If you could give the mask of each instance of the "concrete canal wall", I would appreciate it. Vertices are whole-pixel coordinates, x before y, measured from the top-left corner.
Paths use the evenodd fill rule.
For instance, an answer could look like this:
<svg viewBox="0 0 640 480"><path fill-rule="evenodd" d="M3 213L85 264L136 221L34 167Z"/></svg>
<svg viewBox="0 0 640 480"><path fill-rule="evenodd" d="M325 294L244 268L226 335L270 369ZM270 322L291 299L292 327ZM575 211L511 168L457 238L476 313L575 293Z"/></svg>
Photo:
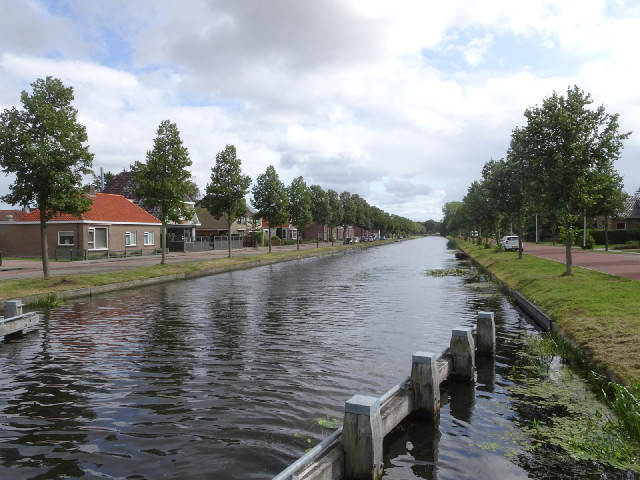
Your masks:
<svg viewBox="0 0 640 480"><path fill-rule="evenodd" d="M411 376L378 398L356 394L345 402L343 427L275 477L274 480L353 480L358 479L377 480L383 475L383 438L410 414L418 415L428 421L434 421L440 412L440 384L444 381L472 382L474 378L476 355L495 355L495 321L493 312L479 312L477 328L459 327L453 329L449 348L441 353L417 352L412 355Z"/></svg>
<svg viewBox="0 0 640 480"><path fill-rule="evenodd" d="M10 335L18 334L27 329L34 327L40 323L40 316L34 312L23 314L22 309L23 305L21 300L12 300L10 301L6 301L4 307L4 313L7 317L0 317L0 337L4 337Z"/></svg>

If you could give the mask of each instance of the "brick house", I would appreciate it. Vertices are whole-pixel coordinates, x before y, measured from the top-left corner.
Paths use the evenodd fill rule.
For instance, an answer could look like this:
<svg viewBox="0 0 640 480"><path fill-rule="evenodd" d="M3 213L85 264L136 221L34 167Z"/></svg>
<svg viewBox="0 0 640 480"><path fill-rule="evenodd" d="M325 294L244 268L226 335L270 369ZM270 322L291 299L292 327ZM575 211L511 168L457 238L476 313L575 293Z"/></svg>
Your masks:
<svg viewBox="0 0 640 480"><path fill-rule="evenodd" d="M133 180L132 172L128 171L124 171L116 175L102 191L103 193L120 195L137 205L155 217L159 216L159 211L153 209L149 209L140 201L133 196L137 185ZM167 225L167 236L169 241L175 240L180 241L193 239L197 235L196 230L200 224L197 213L195 210L195 202L186 196L183 203L193 211L192 218L184 219L178 223L169 222Z"/></svg>
<svg viewBox="0 0 640 480"><path fill-rule="evenodd" d="M625 212L618 218L613 218L609 220L609 230L632 230L640 227L640 189L630 196L629 196L625 202L624 206ZM596 222L599 229L604 229L604 218L599 216Z"/></svg>
<svg viewBox="0 0 640 480"><path fill-rule="evenodd" d="M98 253L134 251L148 252L160 248L161 221L120 195L97 193L91 195L93 203L89 210L80 216L75 216L68 214L59 214L47 223L47 235L49 256L55 258L56 254L64 257L68 253L75 256L89 255L93 252ZM0 220L0 250L6 256L41 257L39 212L37 208L20 219Z"/></svg>

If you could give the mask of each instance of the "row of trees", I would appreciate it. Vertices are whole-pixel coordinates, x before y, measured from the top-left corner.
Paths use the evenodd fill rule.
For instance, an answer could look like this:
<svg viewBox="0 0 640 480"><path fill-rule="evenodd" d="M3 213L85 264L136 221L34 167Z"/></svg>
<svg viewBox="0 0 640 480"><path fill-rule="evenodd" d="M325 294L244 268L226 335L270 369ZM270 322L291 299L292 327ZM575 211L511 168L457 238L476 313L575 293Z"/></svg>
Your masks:
<svg viewBox="0 0 640 480"><path fill-rule="evenodd" d="M263 174L259 175L251 191L252 195L251 203L256 210L256 216L265 219L270 226L278 226L291 221L301 232L315 221L318 227L316 238L319 243L319 229L328 225L333 245L333 228L343 225L345 233L349 225L357 225L367 231L374 230L397 234L420 233L426 231L424 225L399 216L389 214L374 206L370 206L366 200L360 196L346 191L339 194L333 189L325 190L317 183L308 187L302 176L295 178L289 186L285 186L279 177L274 167L270 165ZM244 200L249 190L251 179L242 173L240 160L233 145L227 145L225 149L216 156L216 165L212 168L211 181L207 186L203 204L215 218L227 217L229 229L232 221L243 214L247 208ZM268 243L271 253L271 229L270 227ZM296 241L298 250L300 234ZM232 251L229 244L229 257Z"/></svg>
<svg viewBox="0 0 640 480"><path fill-rule="evenodd" d="M82 188L82 177L92 173L93 154L89 152L86 128L77 121L77 111L71 104L74 98L72 88L64 86L60 79L49 77L32 82L32 94L23 91L21 95L22 109L5 109L0 116L0 165L4 173L16 175L9 193L1 197L2 201L15 205L39 208L43 273L45 277L49 275L48 262L47 222L61 212L78 216L90 209L91 201ZM270 225L279 225L290 221L302 230L314 221L330 227L356 225L368 230L374 229L395 234L424 232L424 225L385 212L369 204L359 195L346 192L325 191L318 185L307 186L302 177L297 177L287 188L280 180L273 166L269 166L256 180L251 201L259 216L266 219ZM192 164L175 123L165 120L160 123L152 149L146 152L146 162L135 162L131 169L137 188L134 194L148 207L157 211L162 223L162 263L166 262L166 227L169 222L179 222L190 215L184 202L185 196L195 191L189 168ZM210 181L206 188L205 207L217 218L226 217L229 228L234 220L246 212L245 199L251 183L250 177L242 173L240 160L233 145L227 145L225 149L217 154ZM269 251L271 251L271 239L269 234Z"/></svg>
<svg viewBox="0 0 640 480"><path fill-rule="evenodd" d="M554 93L543 100L542 105L528 108L524 114L528 124L513 130L506 158L485 163L482 172L482 179L471 184L462 202L448 202L443 208L443 234L478 231L487 238L493 234L498 241L502 232L514 224L521 241L526 223L535 215L559 229L564 234L566 251L566 274L572 275L571 247L573 238L572 231L580 218L586 215L605 217L605 225L622 210L625 198L622 179L614 167L614 161L619 157L624 141L631 133L619 133L618 114L607 114L604 107L590 108L594 100L575 85L568 89L565 96Z"/></svg>

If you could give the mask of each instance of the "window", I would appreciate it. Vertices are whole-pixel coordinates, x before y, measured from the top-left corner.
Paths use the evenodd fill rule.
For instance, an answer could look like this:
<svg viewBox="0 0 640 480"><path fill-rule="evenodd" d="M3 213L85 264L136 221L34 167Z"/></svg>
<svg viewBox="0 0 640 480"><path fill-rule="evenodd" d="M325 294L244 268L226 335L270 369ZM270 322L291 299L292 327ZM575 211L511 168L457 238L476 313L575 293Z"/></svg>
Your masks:
<svg viewBox="0 0 640 480"><path fill-rule="evenodd" d="M291 230L290 232L291 238L292 240L296 240L297 238L297 230Z"/></svg>
<svg viewBox="0 0 640 480"><path fill-rule="evenodd" d="M144 245L154 245L154 232L144 232Z"/></svg>
<svg viewBox="0 0 640 480"><path fill-rule="evenodd" d="M137 236L137 232L133 231L131 232L125 232L125 246L135 246L136 244Z"/></svg>
<svg viewBox="0 0 640 480"><path fill-rule="evenodd" d="M74 245L74 236L73 232L67 231L61 231L59 232L58 233L58 244L59 246L66 245Z"/></svg>
<svg viewBox="0 0 640 480"><path fill-rule="evenodd" d="M91 250L108 249L108 233L107 228L97 227L90 227L88 230L88 249Z"/></svg>
<svg viewBox="0 0 640 480"><path fill-rule="evenodd" d="M247 217L245 216L241 217L238 217L237 222L237 224L247 224Z"/></svg>
<svg viewBox="0 0 640 480"><path fill-rule="evenodd" d="M621 230L625 230L626 228L626 223L624 222L618 222L616 225L616 229Z"/></svg>

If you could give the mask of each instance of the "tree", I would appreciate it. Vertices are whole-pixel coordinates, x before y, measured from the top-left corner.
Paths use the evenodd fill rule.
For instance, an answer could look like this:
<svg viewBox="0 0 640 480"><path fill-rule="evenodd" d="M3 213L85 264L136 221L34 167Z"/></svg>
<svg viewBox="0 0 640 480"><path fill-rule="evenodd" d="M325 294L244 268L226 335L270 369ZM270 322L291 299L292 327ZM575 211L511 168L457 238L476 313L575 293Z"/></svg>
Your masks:
<svg viewBox="0 0 640 480"><path fill-rule="evenodd" d="M252 190L253 197L252 203L262 217L267 220L269 227L268 241L269 249L269 253L271 253L271 231L272 227L282 224L289 220L289 203L286 188L279 178L274 167L270 165L265 172L257 177L256 182Z"/></svg>
<svg viewBox="0 0 640 480"><path fill-rule="evenodd" d="M614 218L622 214L625 209L625 202L628 196L623 190L623 179L616 171L611 163L603 168L598 174L598 178L594 180L596 184L595 197L595 201L590 210L592 214L604 216L605 238L605 251L609 251L608 229L609 231L609 219Z"/></svg>
<svg viewBox="0 0 640 480"><path fill-rule="evenodd" d="M566 98L555 93L545 99L541 105L526 110L527 126L523 129L522 140L523 154L528 156L534 178L538 180L537 189L549 209L557 212L560 224L565 229L566 275L572 275L571 245L573 225L584 212L585 208L594 203L597 192L597 174L618 158L623 146L623 142L631 133L618 133L618 114L608 115L603 106L593 109L588 108L593 102L590 96L575 86L566 90Z"/></svg>
<svg viewBox="0 0 640 480"><path fill-rule="evenodd" d="M310 187L311 199L311 212L313 220L317 225L317 247L319 247L320 227L326 225L328 222L330 214L330 208L329 199L326 192L318 185L313 185Z"/></svg>
<svg viewBox="0 0 640 480"><path fill-rule="evenodd" d="M354 203L350 192L345 191L340 194L340 200L342 205L342 209L343 213L341 221L344 229L344 235L347 235L349 225L353 225L355 223L356 215L355 203Z"/></svg>
<svg viewBox="0 0 640 480"><path fill-rule="evenodd" d="M358 226L367 231L371 228L371 224L369 211L370 207L366 200L357 194L353 194L351 198L355 206L355 222Z"/></svg>
<svg viewBox="0 0 640 480"><path fill-rule="evenodd" d="M138 199L149 209L156 209L162 224L161 246L162 254L161 264L166 264L166 229L169 222L179 222L193 214L185 202L185 196L189 193L191 175L187 169L192 163L189 157L187 149L183 145L177 125L167 120L160 122L153 145L153 150L147 151L146 163L136 162L131 169L134 182L137 186L133 195Z"/></svg>
<svg viewBox="0 0 640 480"><path fill-rule="evenodd" d="M297 226L299 233L310 224L312 220L311 209L311 197L310 192L302 176L300 176L293 180L291 184L287 190L289 199L289 205L290 219L293 224ZM299 239L300 235L298 234L296 241L296 247L299 251Z"/></svg>
<svg viewBox="0 0 640 480"><path fill-rule="evenodd" d="M245 198L252 180L248 175L244 175L241 170L241 160L237 157L235 145L226 145L225 149L216 154L216 164L211 170L211 182L206 187L206 197L203 203L205 207L217 220L226 215L228 230L228 258L231 258L231 225L239 216L243 216L247 209Z"/></svg>
<svg viewBox="0 0 640 480"><path fill-rule="evenodd" d="M192 201L197 203L197 202L202 199L200 190L198 186L193 179L194 178L191 178L188 183L189 183L189 189L187 193L187 195Z"/></svg>
<svg viewBox="0 0 640 480"><path fill-rule="evenodd" d="M22 110L14 108L4 110L0 117L0 162L3 172L15 174L15 181L10 187L10 193L1 197L3 201L13 205L34 206L40 211L40 234L43 275L49 277L47 230L47 222L60 213L80 215L88 210L93 201L82 190L82 176L91 173L93 156L88 150L86 128L77 121L77 110L70 105L74 97L72 87L65 87L60 79L46 77L46 79L38 79L31 84L33 91L31 95L24 90L21 95Z"/></svg>
<svg viewBox="0 0 640 480"><path fill-rule="evenodd" d="M101 176L96 174L95 172L91 172L92 178L92 182L85 187L88 188L92 187L97 191L101 191L109 185L109 184L118 174L114 173L110 171L105 171L107 172L103 172L104 180L104 186L102 185L102 181Z"/></svg>
<svg viewBox="0 0 640 480"><path fill-rule="evenodd" d="M343 214L343 208L340 199L339 194L334 190L330 189L326 191L329 203L329 214L327 222L330 230L330 234L331 238L332 246L334 245L334 240L333 231L335 227L339 225L342 220Z"/></svg>
<svg viewBox="0 0 640 480"><path fill-rule="evenodd" d="M462 230L463 226L462 216L463 203L459 201L452 201L445 203L442 209L443 214L442 227L442 234L445 236L454 235Z"/></svg>

